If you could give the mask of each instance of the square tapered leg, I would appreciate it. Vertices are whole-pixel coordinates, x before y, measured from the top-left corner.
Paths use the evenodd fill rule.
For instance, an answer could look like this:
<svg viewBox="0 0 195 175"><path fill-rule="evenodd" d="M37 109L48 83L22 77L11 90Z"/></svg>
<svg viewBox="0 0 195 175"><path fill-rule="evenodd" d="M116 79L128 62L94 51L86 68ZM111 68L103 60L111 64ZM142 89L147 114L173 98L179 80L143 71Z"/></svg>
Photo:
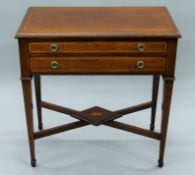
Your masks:
<svg viewBox="0 0 195 175"><path fill-rule="evenodd" d="M39 130L42 130L43 129L42 116L42 109L40 105L41 99L41 79L40 75L34 75L35 92L36 100L37 113L38 119L38 126Z"/></svg>
<svg viewBox="0 0 195 175"><path fill-rule="evenodd" d="M28 79L22 80L23 93L24 99L25 110L26 116L27 131L28 135L29 146L31 159L31 163L32 167L34 167L36 166L35 149L34 135L33 121L32 103L32 93L31 84L31 80L30 78L27 80Z"/></svg>
<svg viewBox="0 0 195 175"><path fill-rule="evenodd" d="M152 95L152 104L151 113L151 117L150 130L153 131L155 127L155 125L156 111L157 105L158 93L159 87L159 83L160 75L153 75L153 80Z"/></svg>
<svg viewBox="0 0 195 175"><path fill-rule="evenodd" d="M163 98L162 112L161 129L161 134L160 145L159 158L158 163L159 167L163 167L164 161L164 156L166 140L168 126L169 116L171 101L173 85L173 80L175 79L168 79L164 78L163 96Z"/></svg>

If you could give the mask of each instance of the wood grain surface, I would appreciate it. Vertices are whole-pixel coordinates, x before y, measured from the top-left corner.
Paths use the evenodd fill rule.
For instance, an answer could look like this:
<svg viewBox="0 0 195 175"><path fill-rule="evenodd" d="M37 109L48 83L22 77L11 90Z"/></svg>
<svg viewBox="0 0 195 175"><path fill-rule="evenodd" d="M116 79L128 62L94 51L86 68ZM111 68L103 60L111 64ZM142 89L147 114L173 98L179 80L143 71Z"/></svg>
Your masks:
<svg viewBox="0 0 195 175"><path fill-rule="evenodd" d="M29 8L19 29L16 35L17 38L41 38L50 37L54 38L73 37L140 37L169 37L174 38L181 37L169 13L165 7L32 7Z"/></svg>

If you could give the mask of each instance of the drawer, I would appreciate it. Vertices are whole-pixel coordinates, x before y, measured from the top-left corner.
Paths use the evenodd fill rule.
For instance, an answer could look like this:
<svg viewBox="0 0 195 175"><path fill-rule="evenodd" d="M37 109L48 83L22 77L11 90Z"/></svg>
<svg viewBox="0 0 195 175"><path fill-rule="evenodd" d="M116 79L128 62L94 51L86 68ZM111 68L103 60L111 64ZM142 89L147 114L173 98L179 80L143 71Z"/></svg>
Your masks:
<svg viewBox="0 0 195 175"><path fill-rule="evenodd" d="M132 42L126 41L91 41L89 42L85 41L71 42L73 41L65 42L33 42L29 43L29 52L32 54L47 54L54 53L52 54L59 53L82 53L80 54L87 53L137 53L155 53L166 54L167 48L167 43L165 42L148 42L150 41L142 42L137 42L130 41Z"/></svg>
<svg viewBox="0 0 195 175"><path fill-rule="evenodd" d="M100 73L106 73L121 74L136 73L140 74L145 73L163 73L165 69L165 60L167 60L163 57L142 57L144 58L136 57L112 57L107 56L105 57L65 57L59 58L61 57L51 58L45 57L39 58L41 57L35 57L31 58L31 71L34 73L66 73L75 74L79 73L83 74L92 73L96 74Z"/></svg>

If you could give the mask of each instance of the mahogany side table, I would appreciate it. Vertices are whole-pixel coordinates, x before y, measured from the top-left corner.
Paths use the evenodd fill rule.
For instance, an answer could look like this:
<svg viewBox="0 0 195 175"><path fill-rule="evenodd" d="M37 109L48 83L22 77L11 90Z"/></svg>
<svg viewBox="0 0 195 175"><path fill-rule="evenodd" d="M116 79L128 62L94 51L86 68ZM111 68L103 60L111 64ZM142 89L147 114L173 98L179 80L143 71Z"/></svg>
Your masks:
<svg viewBox="0 0 195 175"><path fill-rule="evenodd" d="M155 139L160 141L160 147L158 165L162 167L163 163L166 139L174 76L176 56L177 40L181 37L168 11L165 7L30 7L27 12L16 35L19 43L21 74L25 108L31 160L31 165L36 167L35 150L35 140L48 136L81 127L91 124L97 126L104 125ZM148 102L115 111L111 111L97 106L81 111L64 107L41 100L41 75L68 75L66 74L77 75L101 75L149 75L153 76L153 82L152 99ZM46 108L55 111L70 115L78 120L78 121L52 128L47 129L43 129L42 124L42 108ZM146 109L151 107L151 120L149 129L144 129L116 121L114 120L124 115ZM154 126L159 83L159 76L163 76L163 99L161 128L160 133L154 131ZM34 77L35 85L36 102L38 114L38 125L39 131L34 131L33 123L32 104L32 92L31 81Z"/></svg>

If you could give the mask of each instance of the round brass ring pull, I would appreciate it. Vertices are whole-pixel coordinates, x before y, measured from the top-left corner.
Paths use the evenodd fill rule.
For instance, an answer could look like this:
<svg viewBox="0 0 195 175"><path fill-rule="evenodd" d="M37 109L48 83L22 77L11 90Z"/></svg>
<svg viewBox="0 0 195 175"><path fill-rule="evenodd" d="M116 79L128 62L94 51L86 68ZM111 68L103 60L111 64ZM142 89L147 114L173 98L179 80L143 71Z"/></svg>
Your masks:
<svg viewBox="0 0 195 175"><path fill-rule="evenodd" d="M137 47L137 50L141 52L143 52L145 49L145 44L143 43L139 43Z"/></svg>
<svg viewBox="0 0 195 175"><path fill-rule="evenodd" d="M50 67L53 69L58 69L59 67L59 63L57 61L53 61L50 63Z"/></svg>
<svg viewBox="0 0 195 175"><path fill-rule="evenodd" d="M137 64L136 65L138 69L143 69L144 67L144 61L137 61Z"/></svg>
<svg viewBox="0 0 195 175"><path fill-rule="evenodd" d="M50 46L50 48L52 52L56 52L58 49L58 45L54 43L53 42Z"/></svg>

